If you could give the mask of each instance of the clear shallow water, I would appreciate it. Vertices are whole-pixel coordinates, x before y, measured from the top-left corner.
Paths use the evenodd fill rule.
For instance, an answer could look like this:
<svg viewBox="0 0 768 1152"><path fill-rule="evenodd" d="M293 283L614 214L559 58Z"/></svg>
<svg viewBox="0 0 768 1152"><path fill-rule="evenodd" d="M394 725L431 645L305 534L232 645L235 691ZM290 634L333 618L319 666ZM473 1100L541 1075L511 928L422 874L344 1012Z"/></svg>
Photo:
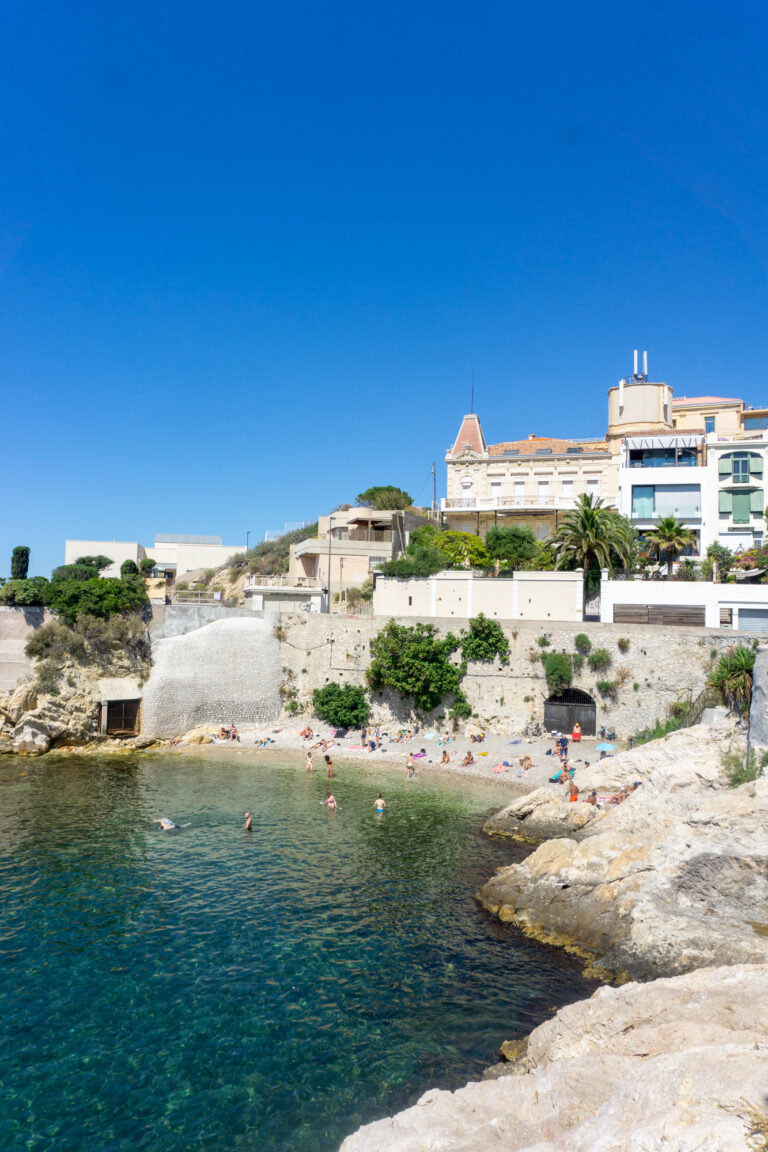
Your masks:
<svg viewBox="0 0 768 1152"><path fill-rule="evenodd" d="M332 785L342 810L330 815L323 807L325 776L241 756L225 760L152 756L99 762L92 757L0 762L0 1148L89 1152L117 1149L230 1152L330 1152L358 1125L412 1103L427 1086L457 1087L492 1061L500 1041L530 1030L557 1006L592 991L574 963L490 920L472 900L479 883L520 851L480 836L483 813L503 803L506 794L443 780L406 782L401 776L342 765ZM163 814L190 826L165 835L150 821ZM381 819L371 805L380 789L391 806ZM244 810L254 813L254 833L241 830Z"/></svg>

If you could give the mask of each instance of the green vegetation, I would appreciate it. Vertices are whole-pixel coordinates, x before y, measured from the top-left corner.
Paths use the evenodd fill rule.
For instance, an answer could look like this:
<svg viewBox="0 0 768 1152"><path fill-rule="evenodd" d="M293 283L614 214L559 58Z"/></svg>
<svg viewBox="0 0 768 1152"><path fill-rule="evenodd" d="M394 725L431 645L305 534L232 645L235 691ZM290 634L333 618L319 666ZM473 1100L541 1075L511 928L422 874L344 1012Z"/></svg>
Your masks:
<svg viewBox="0 0 768 1152"><path fill-rule="evenodd" d="M140 614L135 613L103 619L84 614L72 626L61 620L52 620L38 629L28 641L25 650L28 657L37 660L52 660L60 664L67 658L81 663L92 657L104 657L115 651L126 652L130 657L147 662L150 654L149 639L146 625Z"/></svg>
<svg viewBox="0 0 768 1152"><path fill-rule="evenodd" d="M610 652L604 648L597 648L590 652L587 658L588 663L591 669L596 672L606 670L611 664L612 660Z"/></svg>
<svg viewBox="0 0 768 1152"><path fill-rule="evenodd" d="M459 639L449 632L442 640L438 638L436 626L426 624L404 626L390 620L371 643L371 662L366 673L367 682L374 691L392 688L404 697L411 697L417 710L427 712L440 705L447 695L459 696L462 670L449 659L459 646Z"/></svg>
<svg viewBox="0 0 768 1152"><path fill-rule="evenodd" d="M666 721L657 720L652 728L643 729L637 732L633 739L634 745L638 746L663 737L685 726L681 718L669 717Z"/></svg>
<svg viewBox="0 0 768 1152"><path fill-rule="evenodd" d="M602 696L610 698L614 698L618 692L619 682L616 680L598 680L595 685Z"/></svg>
<svg viewBox="0 0 768 1152"><path fill-rule="evenodd" d="M761 774L768 763L768 752L764 751L758 765L754 749L751 749L748 759L734 752L724 752L721 757L721 764L729 787L734 788L749 782L754 782Z"/></svg>
<svg viewBox="0 0 768 1152"><path fill-rule="evenodd" d="M30 548L26 546L17 546L13 548L11 563L11 580L26 580L29 566Z"/></svg>
<svg viewBox="0 0 768 1152"><path fill-rule="evenodd" d="M349 607L355 608L359 607L362 603L371 601L373 597L373 579L368 579L360 586L347 589L345 596L346 602Z"/></svg>
<svg viewBox="0 0 768 1152"><path fill-rule="evenodd" d="M500 566L518 568L531 562L539 555L541 548L532 530L526 526L511 525L504 527L492 527L488 529L485 544L490 558Z"/></svg>
<svg viewBox="0 0 768 1152"><path fill-rule="evenodd" d="M87 615L105 619L118 614L143 610L148 604L144 582L139 576L130 576L123 579L108 579L97 577L89 579L75 579L52 581L50 585L50 606L69 623L74 623L80 616Z"/></svg>
<svg viewBox="0 0 768 1152"><path fill-rule="evenodd" d="M396 510L404 510L410 508L413 504L411 497L407 492L396 486L388 485L371 487L355 497L358 505L369 507L379 511Z"/></svg>
<svg viewBox="0 0 768 1152"><path fill-rule="evenodd" d="M269 575L279 575L287 572L289 564L289 552L291 544L300 542L317 536L317 522L305 527L288 532L272 540L265 541L248 550L231 557L227 565L230 571L230 579L235 579L247 569L250 574Z"/></svg>
<svg viewBox="0 0 768 1152"><path fill-rule="evenodd" d="M643 551L660 562L667 564L667 575L671 577L673 563L685 549L694 545L696 541L695 533L686 528L673 514L660 519L657 526L644 534L642 545Z"/></svg>
<svg viewBox="0 0 768 1152"><path fill-rule="evenodd" d="M629 650L630 646L630 640L625 637L620 637L617 642L617 646L621 653L625 653Z"/></svg>
<svg viewBox="0 0 768 1152"><path fill-rule="evenodd" d="M750 647L738 646L730 649L721 657L709 677L709 684L721 692L725 701L734 711L744 714L749 710L752 694L752 680L755 657L755 650Z"/></svg>
<svg viewBox="0 0 768 1152"><path fill-rule="evenodd" d="M368 723L370 715L370 708L363 688L347 684L329 683L313 692L313 708L316 715L322 720L335 727L356 728Z"/></svg>
<svg viewBox="0 0 768 1152"><path fill-rule="evenodd" d="M596 573L602 568L631 567L635 552L636 532L628 519L613 509L603 506L601 498L582 493L578 498L576 507L564 515L562 524L552 540L558 568L566 568L572 565L583 567L585 582L589 583L592 572Z"/></svg>
<svg viewBox="0 0 768 1152"><path fill-rule="evenodd" d="M707 548L706 557L701 566L702 577L706 580L717 580L717 582L725 582L735 559L734 555L729 548L716 543ZM741 557L747 554L742 552Z"/></svg>
<svg viewBox="0 0 768 1152"><path fill-rule="evenodd" d="M509 643L500 625L495 621L489 619L482 612L477 617L470 620L468 631L461 632L461 650L465 662L493 661L497 655L504 662L508 661L510 652Z"/></svg>
<svg viewBox="0 0 768 1152"><path fill-rule="evenodd" d="M574 645L577 651L582 654L587 654L591 651L592 645L589 637L585 634L577 634L574 639Z"/></svg>
<svg viewBox="0 0 768 1152"><path fill-rule="evenodd" d="M50 602L49 581L43 577L32 577L21 580L8 580L0 590L0 604L21 607L44 606Z"/></svg>
<svg viewBox="0 0 768 1152"><path fill-rule="evenodd" d="M139 568L140 574L144 577L151 577L155 566L155 562L153 558L149 557L144 557L139 562Z"/></svg>
<svg viewBox="0 0 768 1152"><path fill-rule="evenodd" d="M127 559L120 565L120 573L122 578L129 576L137 576L139 573L138 565L131 559Z"/></svg>
<svg viewBox="0 0 768 1152"><path fill-rule="evenodd" d="M571 658L565 653L544 651L541 656L548 687L551 693L558 694L571 685L572 681L572 667Z"/></svg>
<svg viewBox="0 0 768 1152"><path fill-rule="evenodd" d="M428 523L413 533L409 544L398 559L381 565L379 570L382 575L406 578L418 576L428 576L448 568L489 567L492 561L482 540L474 534L449 530L441 531L433 523Z"/></svg>
<svg viewBox="0 0 768 1152"><path fill-rule="evenodd" d="M446 561L443 553L432 547L418 544L412 541L400 557L395 560L383 563L378 570L382 575L401 578L422 577L427 577L446 568Z"/></svg>
<svg viewBox="0 0 768 1152"><path fill-rule="evenodd" d="M550 646L551 642L549 638L545 635L542 635L537 638L537 643L541 648L545 648Z"/></svg>
<svg viewBox="0 0 768 1152"><path fill-rule="evenodd" d="M571 662L574 673L579 673L582 671L584 662L584 657L582 653L578 652L571 656Z"/></svg>

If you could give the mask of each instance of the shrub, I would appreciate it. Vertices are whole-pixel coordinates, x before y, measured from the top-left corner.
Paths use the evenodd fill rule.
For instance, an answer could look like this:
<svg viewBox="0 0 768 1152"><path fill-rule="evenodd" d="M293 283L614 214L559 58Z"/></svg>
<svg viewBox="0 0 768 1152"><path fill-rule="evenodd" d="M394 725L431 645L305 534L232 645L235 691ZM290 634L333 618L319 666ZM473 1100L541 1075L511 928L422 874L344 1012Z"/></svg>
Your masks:
<svg viewBox="0 0 768 1152"><path fill-rule="evenodd" d="M153 558L149 557L144 557L139 562L139 568L140 574L144 577L151 577L155 566L155 562Z"/></svg>
<svg viewBox="0 0 768 1152"><path fill-rule="evenodd" d="M187 591L189 588L189 583L185 581L181 581L176 583L175 587L177 591Z"/></svg>
<svg viewBox="0 0 768 1152"><path fill-rule="evenodd" d="M531 528L523 525L511 525L503 527L494 526L488 529L485 542L489 554L494 561L515 568L535 560L540 552L540 546Z"/></svg>
<svg viewBox="0 0 768 1152"><path fill-rule="evenodd" d="M119 580L111 578L67 579L52 582L50 586L50 605L71 624L80 616L85 615L106 618L118 614L144 609L148 603L143 580L135 575Z"/></svg>
<svg viewBox="0 0 768 1152"><path fill-rule="evenodd" d="M752 678L755 656L754 649L743 646L730 648L720 659L709 677L709 684L720 690L727 704L735 711L743 714L749 710L752 693Z"/></svg>
<svg viewBox="0 0 768 1152"><path fill-rule="evenodd" d="M724 752L721 757L721 764L729 787L734 788L746 783L755 781L765 765L765 752L761 760L761 765L758 767L754 750L751 749L748 760L737 753L731 752Z"/></svg>
<svg viewBox="0 0 768 1152"><path fill-rule="evenodd" d="M29 564L30 548L26 546L17 546L13 548L11 563L11 580L25 580L27 577Z"/></svg>
<svg viewBox="0 0 768 1152"><path fill-rule="evenodd" d="M571 656L571 662L574 673L579 673L583 670L584 656L582 653L577 652Z"/></svg>
<svg viewBox="0 0 768 1152"><path fill-rule="evenodd" d="M559 694L572 683L572 666L570 658L567 654L555 652L543 652L542 658L547 684L551 693Z"/></svg>
<svg viewBox="0 0 768 1152"><path fill-rule="evenodd" d="M545 648L551 646L551 641L546 635L542 635L537 638L537 643L541 648Z"/></svg>
<svg viewBox="0 0 768 1152"><path fill-rule="evenodd" d="M640 687L639 683L635 682L634 684L633 682L633 691L638 692Z"/></svg>
<svg viewBox="0 0 768 1152"><path fill-rule="evenodd" d="M305 527L288 532L272 540L264 541L246 552L235 554L228 562L230 573L230 580L234 581L247 568L252 574L273 575L288 572L290 545L317 536L318 526L316 522Z"/></svg>
<svg viewBox="0 0 768 1152"><path fill-rule="evenodd" d="M32 659L54 662L59 665L67 658L77 662L83 662L95 657L102 660L117 652L128 654L133 659L148 663L150 656L150 646L146 625L139 613L124 615L117 615L107 619L83 615L72 626L60 619L53 620L42 626L30 637L25 649L27 656Z"/></svg>
<svg viewBox="0 0 768 1152"><path fill-rule="evenodd" d="M498 655L503 662L509 661L509 643L500 625L495 621L489 619L481 612L477 617L470 620L469 629L461 634L461 650L465 661L472 662L492 661Z"/></svg>
<svg viewBox="0 0 768 1152"><path fill-rule="evenodd" d="M35 668L35 687L40 694L54 695L58 694L61 675L61 669L54 661L43 661Z"/></svg>
<svg viewBox="0 0 768 1152"><path fill-rule="evenodd" d="M625 653L629 650L630 646L630 642L629 638L622 637L617 640L617 645L620 652Z"/></svg>
<svg viewBox="0 0 768 1152"><path fill-rule="evenodd" d="M449 716L454 719L468 719L472 714L472 709L463 692L460 689L456 694L454 703L449 712Z"/></svg>
<svg viewBox="0 0 768 1152"><path fill-rule="evenodd" d="M597 680L596 686L601 695L605 697L614 697L616 696L619 685L617 680Z"/></svg>
<svg viewBox="0 0 768 1152"><path fill-rule="evenodd" d="M653 728L642 729L636 733L633 739L634 745L641 745L654 740L662 738L671 733L678 730L683 727L683 723L679 718L670 717L665 721L657 720Z"/></svg>
<svg viewBox="0 0 768 1152"><path fill-rule="evenodd" d="M355 728L367 723L370 716L370 708L364 688L348 684L343 685L333 682L313 691L313 708L316 715L322 720L336 727Z"/></svg>
<svg viewBox="0 0 768 1152"><path fill-rule="evenodd" d="M371 507L378 511L393 510L404 510L410 508L413 502L411 496L405 491L398 487L391 485L374 486L359 494L356 498L358 504L364 506Z"/></svg>
<svg viewBox="0 0 768 1152"><path fill-rule="evenodd" d="M366 672L366 678L370 687L375 690L391 687L405 697L412 697L415 708L421 711L430 711L442 703L445 695L458 695L462 670L450 661L450 657L459 646L459 640L450 633L440 640L434 625L421 623L414 626L399 625L392 619L370 643L371 662Z"/></svg>
<svg viewBox="0 0 768 1152"><path fill-rule="evenodd" d="M25 607L44 606L50 603L51 586L48 580L42 577L34 577L21 580L8 580L0 590L0 603L10 606L21 606Z"/></svg>
<svg viewBox="0 0 768 1152"><path fill-rule="evenodd" d="M135 561L131 559L127 559L120 565L120 574L122 579L128 576L135 576L139 574L139 568Z"/></svg>
<svg viewBox="0 0 768 1152"><path fill-rule="evenodd" d="M371 601L373 596L373 583L372 579L368 579L363 584L358 587L349 588L346 593L347 604L354 608L359 607L362 603Z"/></svg>
<svg viewBox="0 0 768 1152"><path fill-rule="evenodd" d="M610 653L607 649L601 648L597 648L590 652L588 658L588 662L591 669L596 672L605 670L610 666L612 661Z"/></svg>
<svg viewBox="0 0 768 1152"><path fill-rule="evenodd" d="M385 576L404 578L419 577L427 577L445 569L447 565L446 559L443 553L434 547L411 543L406 550L398 559L381 564L378 571Z"/></svg>
<svg viewBox="0 0 768 1152"><path fill-rule="evenodd" d="M577 634L574 639L574 645L577 651L583 655L585 655L590 652L592 646L589 637L585 634Z"/></svg>

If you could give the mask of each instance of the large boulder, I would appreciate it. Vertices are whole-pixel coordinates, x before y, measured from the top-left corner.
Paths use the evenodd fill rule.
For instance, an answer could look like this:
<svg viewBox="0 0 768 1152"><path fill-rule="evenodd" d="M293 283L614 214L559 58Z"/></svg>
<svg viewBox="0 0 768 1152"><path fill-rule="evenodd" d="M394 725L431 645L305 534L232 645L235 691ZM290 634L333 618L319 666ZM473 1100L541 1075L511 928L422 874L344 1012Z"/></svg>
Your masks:
<svg viewBox="0 0 768 1152"><path fill-rule="evenodd" d="M602 817L602 812L583 801L570 802L560 785L540 788L516 800L489 818L484 825L484 831L489 834L501 836L520 841L534 843L556 837L568 836L582 829L591 821Z"/></svg>
<svg viewBox="0 0 768 1152"><path fill-rule="evenodd" d="M700 966L768 960L768 780L764 778L731 790L722 777L721 757L733 735L729 728L684 731L625 755L629 764L616 757L612 769L615 785L630 776L643 782L619 807L605 809L599 822L587 825L572 838L549 839L521 863L501 870L483 886L478 896L485 909L539 937L588 954L609 972L651 977L686 972Z"/></svg>
<svg viewBox="0 0 768 1152"><path fill-rule="evenodd" d="M25 715L19 724L13 729L12 740L12 751L18 754L37 755L44 754L49 750L51 743L51 738L45 722L31 715Z"/></svg>
<svg viewBox="0 0 768 1152"><path fill-rule="evenodd" d="M455 1092L430 1090L415 1105L393 1117L369 1124L343 1141L341 1152L485 1152L490 1149L518 1152L734 1152L766 1146L752 1141L755 1132L766 1133L765 1088L768 1081L768 965L705 969L686 976L618 988L602 987L589 999L569 1005L530 1035L526 1053L509 1076L469 1085Z"/></svg>
<svg viewBox="0 0 768 1152"><path fill-rule="evenodd" d="M13 724L17 724L23 715L37 707L37 693L32 683L26 683L18 686L7 699L4 705L4 710Z"/></svg>

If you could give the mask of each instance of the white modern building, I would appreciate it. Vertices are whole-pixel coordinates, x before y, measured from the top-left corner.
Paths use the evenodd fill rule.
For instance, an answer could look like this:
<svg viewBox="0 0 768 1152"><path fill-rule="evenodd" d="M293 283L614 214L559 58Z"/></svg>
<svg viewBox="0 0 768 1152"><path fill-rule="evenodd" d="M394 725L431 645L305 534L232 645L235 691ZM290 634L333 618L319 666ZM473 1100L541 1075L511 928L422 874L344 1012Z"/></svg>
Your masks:
<svg viewBox="0 0 768 1152"><path fill-rule="evenodd" d="M245 550L243 545L223 545L221 537L194 535L169 535L157 534L153 546L149 547L136 542L93 540L66 540L65 545L65 564L73 564L80 556L95 555L110 556L113 564L102 574L109 577L119 577L121 563L130 559L138 565L141 560L150 557L155 561L154 575L164 577L172 582L195 570L218 568L234 555Z"/></svg>
<svg viewBox="0 0 768 1152"><path fill-rule="evenodd" d="M619 490L618 511L631 519L640 534L653 529L660 519L673 515L695 534L696 544L687 554L698 558L711 542L714 527L712 516L707 507L708 482L711 474L706 464L706 448L703 435L695 433L656 433L628 436L621 442L618 486Z"/></svg>

